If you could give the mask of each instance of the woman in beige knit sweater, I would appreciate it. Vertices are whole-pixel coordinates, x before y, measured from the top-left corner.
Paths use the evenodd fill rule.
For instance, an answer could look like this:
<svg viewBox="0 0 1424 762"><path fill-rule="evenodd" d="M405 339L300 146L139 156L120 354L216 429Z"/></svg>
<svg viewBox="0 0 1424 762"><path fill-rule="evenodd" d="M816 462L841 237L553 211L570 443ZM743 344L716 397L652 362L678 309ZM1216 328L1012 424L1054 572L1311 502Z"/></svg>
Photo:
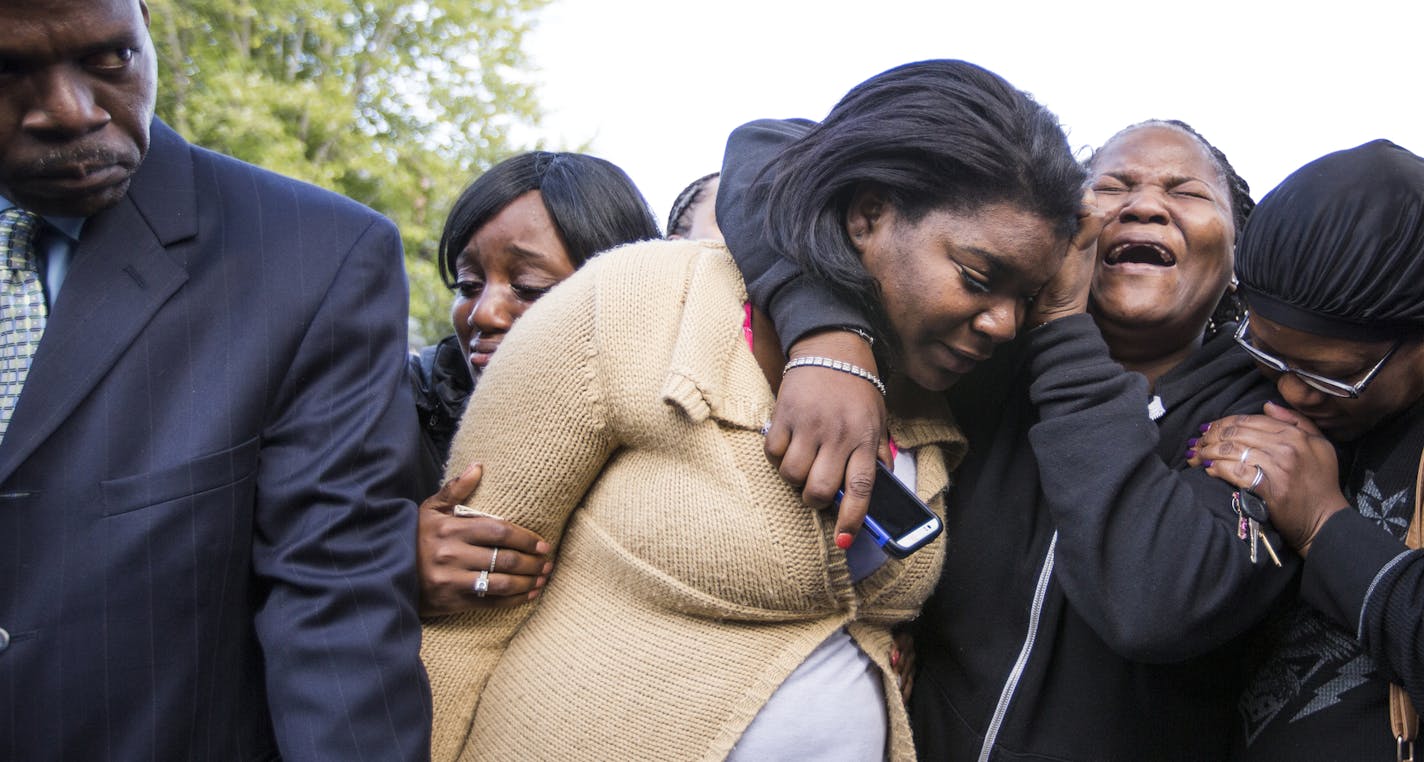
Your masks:
<svg viewBox="0 0 1424 762"><path fill-rule="evenodd" d="M782 373L844 373L811 365L789 368L767 320L749 311L744 283L725 248L709 243L640 243L600 256L541 300L510 334L474 395L452 449L451 474L479 461L486 469L475 505L543 535L557 548L560 569L537 601L521 608L476 611L426 622L424 654L434 695L434 759L910 759L914 753L890 663L890 626L913 616L939 577L943 538L900 561L838 531L836 516L807 509L764 457L761 437ZM887 71L853 89L818 127L777 159L762 182L769 237L783 251L807 252L804 265L873 317L885 362L896 471L936 512L964 445L938 393L1014 334L1030 300L1057 270L1075 227L1082 175L1052 114L990 72L959 61L929 61Z"/></svg>

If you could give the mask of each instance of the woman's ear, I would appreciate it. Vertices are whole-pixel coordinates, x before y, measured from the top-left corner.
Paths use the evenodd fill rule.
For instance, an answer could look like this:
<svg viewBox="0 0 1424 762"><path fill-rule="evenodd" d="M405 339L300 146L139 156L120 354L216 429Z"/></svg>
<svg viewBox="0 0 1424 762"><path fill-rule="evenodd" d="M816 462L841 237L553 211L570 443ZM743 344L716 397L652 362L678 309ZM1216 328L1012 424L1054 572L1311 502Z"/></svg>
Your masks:
<svg viewBox="0 0 1424 762"><path fill-rule="evenodd" d="M852 243L862 255L865 251L865 246L870 237L880 229L884 223L884 215L887 208L887 203L882 194L876 190L863 188L856 191L846 212L846 231Z"/></svg>

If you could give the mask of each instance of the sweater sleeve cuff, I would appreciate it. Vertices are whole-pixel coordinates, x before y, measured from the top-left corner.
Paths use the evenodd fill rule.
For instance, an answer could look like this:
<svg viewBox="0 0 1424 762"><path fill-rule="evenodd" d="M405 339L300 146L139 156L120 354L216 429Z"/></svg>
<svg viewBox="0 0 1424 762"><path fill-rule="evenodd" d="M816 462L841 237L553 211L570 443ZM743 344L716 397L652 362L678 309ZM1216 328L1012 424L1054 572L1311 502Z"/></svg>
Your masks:
<svg viewBox="0 0 1424 762"><path fill-rule="evenodd" d="M869 332L870 326L860 311L843 301L827 286L806 275L798 275L788 280L772 294L768 307L768 313L782 342L782 349L789 354L790 346L810 334L829 329L853 328ZM787 262L779 262L775 267L790 266Z"/></svg>
<svg viewBox="0 0 1424 762"><path fill-rule="evenodd" d="M1363 607L1376 579L1383 569L1406 549L1403 543L1351 508L1346 508L1330 518L1320 530L1312 544L1304 565L1300 596L1307 602L1358 634Z"/></svg>

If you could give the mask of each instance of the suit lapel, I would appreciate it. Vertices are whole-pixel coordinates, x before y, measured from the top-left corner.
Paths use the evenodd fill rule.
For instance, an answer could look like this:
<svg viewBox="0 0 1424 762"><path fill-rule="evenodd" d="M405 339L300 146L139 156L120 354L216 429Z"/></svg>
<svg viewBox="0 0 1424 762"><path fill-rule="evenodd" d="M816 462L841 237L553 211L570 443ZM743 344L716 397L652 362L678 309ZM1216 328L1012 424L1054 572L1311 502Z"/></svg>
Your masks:
<svg viewBox="0 0 1424 762"><path fill-rule="evenodd" d="M192 167L187 145L161 123L155 122L149 155L133 182L128 196L117 205L88 220L33 362L6 436L0 444L0 483L4 482L36 450L95 388L158 310L188 278L188 271L165 250L166 244L194 235L196 228Z"/></svg>

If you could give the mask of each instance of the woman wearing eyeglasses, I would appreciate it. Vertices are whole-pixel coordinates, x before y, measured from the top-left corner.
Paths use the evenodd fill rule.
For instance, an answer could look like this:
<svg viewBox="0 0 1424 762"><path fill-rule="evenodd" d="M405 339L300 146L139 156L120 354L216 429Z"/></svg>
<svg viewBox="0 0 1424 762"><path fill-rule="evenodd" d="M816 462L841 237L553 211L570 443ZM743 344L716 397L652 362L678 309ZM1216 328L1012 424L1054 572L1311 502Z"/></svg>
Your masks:
<svg viewBox="0 0 1424 762"><path fill-rule="evenodd" d="M1259 204L1237 250L1237 270L1250 312L1235 335L1294 411L1268 403L1263 414L1214 421L1198 443L1193 465L1262 497L1279 535L1305 559L1299 602L1269 624L1263 634L1265 657L1253 672L1241 704L1245 728L1237 737L1245 759L1338 759L1393 758L1397 746L1388 724L1388 682L1402 683L1417 706L1424 705L1424 553L1406 550L1403 539L1413 517L1424 439L1424 159L1384 140L1316 159L1288 178Z"/></svg>

